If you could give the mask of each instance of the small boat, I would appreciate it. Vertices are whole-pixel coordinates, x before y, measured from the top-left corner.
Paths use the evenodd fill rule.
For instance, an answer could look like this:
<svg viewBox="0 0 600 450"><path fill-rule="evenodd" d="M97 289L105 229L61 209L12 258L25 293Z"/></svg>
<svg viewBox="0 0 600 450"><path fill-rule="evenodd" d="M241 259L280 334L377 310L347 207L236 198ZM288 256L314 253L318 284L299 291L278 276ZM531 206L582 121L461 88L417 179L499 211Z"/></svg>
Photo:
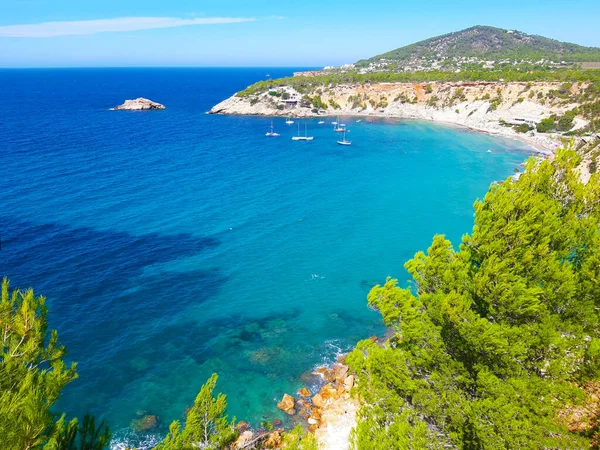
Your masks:
<svg viewBox="0 0 600 450"><path fill-rule="evenodd" d="M322 120L317 122L319 123L317 124L321 124L320 125L325 123L326 122Z"/></svg>
<svg viewBox="0 0 600 450"><path fill-rule="evenodd" d="M334 128L334 132L345 132L345 127L339 126L338 126Z"/></svg>
<svg viewBox="0 0 600 450"><path fill-rule="evenodd" d="M355 123L359 123L363 120L359 119L355 121L357 122Z"/></svg>
<svg viewBox="0 0 600 450"><path fill-rule="evenodd" d="M300 133L300 125L298 122L298 135L293 137L292 136L292 140L297 141L311 141L315 138L312 136L308 136L307 133L307 125L305 121L305 136L301 136Z"/></svg>
<svg viewBox="0 0 600 450"><path fill-rule="evenodd" d="M351 141L347 141L346 138L346 131L344 128L344 136L342 141L337 141L338 145L349 146L353 143Z"/></svg>
<svg viewBox="0 0 600 450"><path fill-rule="evenodd" d="M285 123L289 125L293 124L295 122L290 118L292 117L288 117Z"/></svg>
<svg viewBox="0 0 600 450"><path fill-rule="evenodd" d="M331 122L332 125L337 125L339 120L339 116L337 119L336 117L336 121Z"/></svg>
<svg viewBox="0 0 600 450"><path fill-rule="evenodd" d="M280 134L275 132L274 131L273 121L271 121L270 130L270 131L265 134L268 137L276 137L280 136Z"/></svg>

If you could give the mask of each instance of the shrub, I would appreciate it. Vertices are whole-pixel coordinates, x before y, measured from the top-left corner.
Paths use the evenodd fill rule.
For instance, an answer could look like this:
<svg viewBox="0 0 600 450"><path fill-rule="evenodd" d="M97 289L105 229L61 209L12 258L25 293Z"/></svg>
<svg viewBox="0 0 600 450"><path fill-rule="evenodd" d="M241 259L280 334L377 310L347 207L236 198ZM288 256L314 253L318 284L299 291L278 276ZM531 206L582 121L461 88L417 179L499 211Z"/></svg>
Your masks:
<svg viewBox="0 0 600 450"><path fill-rule="evenodd" d="M537 131L541 133L547 133L553 131L555 128L555 123L553 117L542 119L536 126Z"/></svg>

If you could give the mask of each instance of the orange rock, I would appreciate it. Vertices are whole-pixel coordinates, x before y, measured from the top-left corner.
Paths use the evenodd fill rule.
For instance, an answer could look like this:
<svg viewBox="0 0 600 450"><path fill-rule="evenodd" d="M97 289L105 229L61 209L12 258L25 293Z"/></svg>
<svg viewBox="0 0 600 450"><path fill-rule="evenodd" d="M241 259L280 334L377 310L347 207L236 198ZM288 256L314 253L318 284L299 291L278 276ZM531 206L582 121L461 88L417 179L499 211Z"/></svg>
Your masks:
<svg viewBox="0 0 600 450"><path fill-rule="evenodd" d="M323 386L320 392L319 393L322 399L324 404L330 403L332 401L340 397L339 396L337 389L331 384L326 384L328 385ZM314 397L313 399L313 405L314 403Z"/></svg>
<svg viewBox="0 0 600 450"><path fill-rule="evenodd" d="M249 425L247 422L243 421L239 421L236 425L236 427L238 430L238 431L242 432L246 431L249 427Z"/></svg>
<svg viewBox="0 0 600 450"><path fill-rule="evenodd" d="M295 407L295 402L294 397L288 394L284 394L282 401L277 404L277 408L285 412L290 415L291 415L295 414L294 405Z"/></svg>
<svg viewBox="0 0 600 450"><path fill-rule="evenodd" d="M254 434L251 430L247 430L243 432L242 432L236 441L234 445L234 448L238 449L242 449L245 445L246 444L251 441L254 436Z"/></svg>
<svg viewBox="0 0 600 450"><path fill-rule="evenodd" d="M323 372L323 376L325 380L330 382L334 382L336 378L336 375L334 371L330 369L328 369Z"/></svg>
<svg viewBox="0 0 600 450"><path fill-rule="evenodd" d="M300 396L306 397L310 397L310 392L306 387L302 387L298 392Z"/></svg>
<svg viewBox="0 0 600 450"><path fill-rule="evenodd" d="M319 393L312 397L312 399L313 405L317 407L322 408L324 405L324 400L320 393Z"/></svg>
<svg viewBox="0 0 600 450"><path fill-rule="evenodd" d="M348 366L341 364L335 364L333 368L334 372L335 372L336 378L341 377L345 378L347 375L349 368Z"/></svg>
<svg viewBox="0 0 600 450"><path fill-rule="evenodd" d="M275 431L270 433L266 441L265 442L265 446L268 448L278 448L281 444L281 436L279 431Z"/></svg>

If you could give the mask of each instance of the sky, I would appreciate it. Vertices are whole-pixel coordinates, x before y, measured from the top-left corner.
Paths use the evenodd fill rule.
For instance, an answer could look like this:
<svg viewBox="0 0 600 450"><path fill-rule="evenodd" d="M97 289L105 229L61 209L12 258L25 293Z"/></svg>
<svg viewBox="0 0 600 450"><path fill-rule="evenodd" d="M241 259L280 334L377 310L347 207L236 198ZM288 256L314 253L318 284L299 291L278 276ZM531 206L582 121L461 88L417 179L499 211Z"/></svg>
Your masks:
<svg viewBox="0 0 600 450"><path fill-rule="evenodd" d="M600 1L581 0L561 1L426 0L409 2L401 0L305 0L299 1L275 0L0 0L0 67L72 67L209 66L316 67L349 63L424 39L477 25L488 25L521 31L588 46L600 46Z"/></svg>

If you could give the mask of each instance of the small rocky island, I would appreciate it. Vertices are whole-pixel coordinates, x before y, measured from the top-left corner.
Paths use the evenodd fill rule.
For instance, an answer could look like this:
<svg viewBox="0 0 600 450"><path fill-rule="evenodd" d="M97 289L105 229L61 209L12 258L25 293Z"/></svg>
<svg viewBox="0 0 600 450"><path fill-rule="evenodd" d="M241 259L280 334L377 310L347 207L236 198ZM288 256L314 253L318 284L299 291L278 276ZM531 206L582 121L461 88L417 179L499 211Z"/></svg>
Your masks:
<svg viewBox="0 0 600 450"><path fill-rule="evenodd" d="M114 110L164 110L165 106L159 103L150 100L145 98L140 97L134 100L127 100L122 104L115 107Z"/></svg>

